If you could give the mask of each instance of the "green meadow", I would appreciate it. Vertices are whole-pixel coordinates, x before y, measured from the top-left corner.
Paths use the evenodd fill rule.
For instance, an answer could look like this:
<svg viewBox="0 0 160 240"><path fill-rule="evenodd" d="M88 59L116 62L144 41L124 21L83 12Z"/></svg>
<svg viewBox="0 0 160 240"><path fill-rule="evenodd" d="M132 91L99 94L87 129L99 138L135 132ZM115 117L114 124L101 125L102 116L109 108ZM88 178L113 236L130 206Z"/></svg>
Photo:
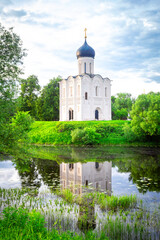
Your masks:
<svg viewBox="0 0 160 240"><path fill-rule="evenodd" d="M33 144L56 145L114 145L122 145L145 146L153 146L156 144L152 141L153 142L138 138L128 131L131 121L117 120L112 120L110 121L70 121L66 122L52 121L35 121L32 126L28 134L29 142Z"/></svg>
<svg viewBox="0 0 160 240"><path fill-rule="evenodd" d="M30 142L34 144L53 144L62 145L73 144L78 145L113 144L120 144L127 143L127 140L124 134L123 128L125 123L130 124L130 121L114 120L116 121L71 121L67 122L49 121L38 121L34 122L30 131L28 134Z"/></svg>

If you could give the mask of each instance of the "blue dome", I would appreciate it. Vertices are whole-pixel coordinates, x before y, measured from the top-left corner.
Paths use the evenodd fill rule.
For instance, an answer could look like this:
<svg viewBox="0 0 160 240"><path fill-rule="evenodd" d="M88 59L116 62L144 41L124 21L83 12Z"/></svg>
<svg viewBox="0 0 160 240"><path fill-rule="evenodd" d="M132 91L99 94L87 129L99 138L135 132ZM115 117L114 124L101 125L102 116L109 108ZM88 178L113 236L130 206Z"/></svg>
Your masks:
<svg viewBox="0 0 160 240"><path fill-rule="evenodd" d="M85 40L85 41L83 45L78 49L76 53L77 59L81 57L90 57L94 58L95 56L95 52L93 48L88 45L86 39Z"/></svg>

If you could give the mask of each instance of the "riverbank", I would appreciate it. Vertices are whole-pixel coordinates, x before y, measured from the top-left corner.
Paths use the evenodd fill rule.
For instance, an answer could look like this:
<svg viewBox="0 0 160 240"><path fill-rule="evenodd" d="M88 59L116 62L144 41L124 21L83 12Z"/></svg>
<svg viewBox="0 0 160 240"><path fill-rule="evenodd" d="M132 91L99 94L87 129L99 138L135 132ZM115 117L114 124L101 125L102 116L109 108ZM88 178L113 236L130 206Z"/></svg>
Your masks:
<svg viewBox="0 0 160 240"><path fill-rule="evenodd" d="M131 124L131 121L115 120L109 121L71 121L67 122L51 121L38 121L34 122L31 129L28 134L29 139L30 143L34 144L49 145L107 145L140 146L159 146L159 143L156 143L137 140L136 141L134 137L129 139L128 133L126 134L125 128Z"/></svg>

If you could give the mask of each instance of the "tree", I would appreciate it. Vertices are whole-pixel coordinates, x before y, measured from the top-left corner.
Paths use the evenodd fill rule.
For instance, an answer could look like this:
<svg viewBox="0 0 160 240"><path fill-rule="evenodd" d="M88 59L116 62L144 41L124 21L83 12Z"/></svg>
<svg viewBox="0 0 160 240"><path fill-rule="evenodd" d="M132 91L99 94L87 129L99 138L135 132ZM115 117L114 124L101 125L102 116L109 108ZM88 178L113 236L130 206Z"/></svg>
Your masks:
<svg viewBox="0 0 160 240"><path fill-rule="evenodd" d="M139 136L156 136L160 135L160 95L159 91L158 93L149 92L151 93L139 95L135 102L135 103L132 108L131 114L132 120L131 125L132 127L132 131Z"/></svg>
<svg viewBox="0 0 160 240"><path fill-rule="evenodd" d="M29 112L31 116L37 118L36 102L38 98L38 96L40 92L40 85L39 85L37 76L33 75L30 75L26 80L24 79L21 80L21 86L20 101L20 105L19 110L21 111L25 111Z"/></svg>
<svg viewBox="0 0 160 240"><path fill-rule="evenodd" d="M47 121L54 121L59 120L59 85L60 77L55 78L51 79L48 85L44 87L38 100L37 103L38 116L40 120Z"/></svg>
<svg viewBox="0 0 160 240"><path fill-rule="evenodd" d="M19 76L22 72L22 70L20 66L22 64L22 60L25 55L25 51L22 47L22 42L20 38L13 31L13 27L8 30L6 30L0 23L0 147L0 152L3 148L4 144L4 136L6 140L7 139L11 137L9 124L12 114L13 116L14 110L14 98L16 91L16 86L18 82L19 78Z"/></svg>
<svg viewBox="0 0 160 240"><path fill-rule="evenodd" d="M22 69L20 68L20 64L22 64L22 58L26 55L24 49L22 49L22 42L19 37L13 31L13 27L8 30L6 30L0 23L0 120L3 121L8 120L10 116L13 112L12 110L13 104L13 98L15 94L16 90L16 84L20 73L22 73Z"/></svg>
<svg viewBox="0 0 160 240"><path fill-rule="evenodd" d="M127 119L129 114L132 107L132 105L134 101L135 100L131 98L131 94L127 93L119 93L118 92L117 97L112 96L111 98L112 108L112 119L115 120L125 120Z"/></svg>

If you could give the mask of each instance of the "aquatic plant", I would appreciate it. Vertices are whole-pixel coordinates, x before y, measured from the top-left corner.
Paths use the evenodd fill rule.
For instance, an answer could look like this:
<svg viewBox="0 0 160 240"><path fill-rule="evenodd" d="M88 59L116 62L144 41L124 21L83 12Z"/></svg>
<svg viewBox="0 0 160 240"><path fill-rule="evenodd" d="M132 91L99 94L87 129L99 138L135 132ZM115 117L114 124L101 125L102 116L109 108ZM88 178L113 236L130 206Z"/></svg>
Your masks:
<svg viewBox="0 0 160 240"><path fill-rule="evenodd" d="M136 195L122 196L117 196L111 195L113 196L108 196L102 193L101 194L97 193L96 198L97 196L97 203L100 204L101 209L106 209L110 210L115 211L122 209L124 210L127 209L135 207L137 203L137 199Z"/></svg>
<svg viewBox="0 0 160 240"><path fill-rule="evenodd" d="M64 190L57 189L55 192L56 194L62 197L68 202L70 203L74 203L75 199L75 197L72 192L68 189L62 189Z"/></svg>
<svg viewBox="0 0 160 240"><path fill-rule="evenodd" d="M4 211L1 215L0 226L0 239L27 239L25 235L25 231L29 232L28 239L54 239L53 232L59 240L63 235L64 239L71 239L71 236L76 239L120 239L124 240L131 239L155 239L160 237L160 212L158 208L152 213L145 208L143 203L133 196L128 200L126 200L126 196L122 197L108 196L104 193L92 192L86 192L77 198L68 190L66 194L66 200L61 194L61 197L47 191L43 192L36 197L28 194L29 189L0 189L0 212ZM43 228L43 221L41 221L41 217L45 219L44 227L48 227L45 229L47 235L43 235L37 228ZM36 220L36 222L32 222L32 228L26 230L24 226L28 218L30 222ZM109 207L105 207L102 212L100 203L104 201L106 205L109 197L110 199ZM78 228L86 233L82 237ZM95 223L97 228L93 231L88 231L87 229L93 230L95 227ZM128 205L127 210L124 206L125 202ZM74 235L73 232L78 232L78 235ZM36 234L30 233L31 229ZM6 227L7 224L11 227ZM67 204L67 198L69 199Z"/></svg>

